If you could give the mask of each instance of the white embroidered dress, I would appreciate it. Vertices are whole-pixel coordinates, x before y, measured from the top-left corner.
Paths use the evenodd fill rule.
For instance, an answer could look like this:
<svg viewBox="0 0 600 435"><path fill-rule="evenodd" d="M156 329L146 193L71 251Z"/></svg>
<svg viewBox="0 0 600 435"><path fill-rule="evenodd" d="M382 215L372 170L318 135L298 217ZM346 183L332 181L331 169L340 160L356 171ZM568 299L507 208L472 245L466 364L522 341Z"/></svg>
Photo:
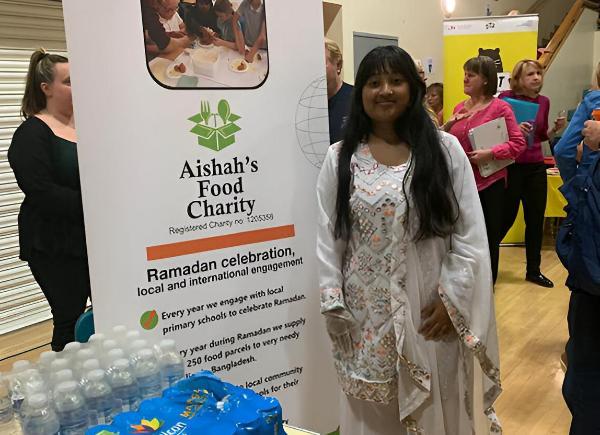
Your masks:
<svg viewBox="0 0 600 435"><path fill-rule="evenodd" d="M355 322L352 332L354 355L347 359L334 347L333 356L341 387L347 395L357 399L384 404L397 403L399 418L412 433L457 435L500 431L492 405L499 393L498 352L489 256L484 220L470 163L455 137L440 132L449 165L454 191L460 205L460 214L453 234L446 238L433 238L414 243L412 235L417 227L415 206L411 206L408 214L402 181L407 177L404 191L410 192L410 162L396 167L379 164L372 156L367 144L360 144L351 161L352 183L350 201L352 228L350 240L346 242L334 239L335 210L339 143L330 146L318 180L319 226L317 249L322 312L344 307L354 316ZM418 332L421 321L421 310L440 295L453 323L456 333L441 342L426 341ZM410 235L406 230L405 219L409 220ZM474 361L479 363L481 370L474 370ZM480 419L484 412L489 419Z"/></svg>

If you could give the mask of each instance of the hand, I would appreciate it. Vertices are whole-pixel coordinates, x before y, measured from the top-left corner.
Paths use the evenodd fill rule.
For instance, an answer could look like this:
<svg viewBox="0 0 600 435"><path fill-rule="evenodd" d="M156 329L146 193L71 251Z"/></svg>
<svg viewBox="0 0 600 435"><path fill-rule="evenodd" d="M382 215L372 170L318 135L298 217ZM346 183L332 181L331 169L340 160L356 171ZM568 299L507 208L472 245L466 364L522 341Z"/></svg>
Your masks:
<svg viewBox="0 0 600 435"><path fill-rule="evenodd" d="M214 45L217 46L222 46L224 45L224 41L220 38L218 37L214 37L213 42Z"/></svg>
<svg viewBox="0 0 600 435"><path fill-rule="evenodd" d="M455 330L453 328L452 322L441 299L437 296L435 300L421 310L421 326L418 332L427 340L439 341Z"/></svg>
<svg viewBox="0 0 600 435"><path fill-rule="evenodd" d="M341 352L344 357L352 357L353 353L353 345L351 333L350 331L355 321L350 312L344 309L335 309L324 313L326 320L326 329L333 343Z"/></svg>
<svg viewBox="0 0 600 435"><path fill-rule="evenodd" d="M177 39L182 38L187 34L181 31L174 31L172 32L167 32L167 34L169 37Z"/></svg>
<svg viewBox="0 0 600 435"><path fill-rule="evenodd" d="M553 129L556 133L557 132L563 129L566 125L566 118L564 117L559 117L554 120L554 124Z"/></svg>
<svg viewBox="0 0 600 435"><path fill-rule="evenodd" d="M253 62L254 58L251 53L250 50L246 49L245 52L245 58L246 62L251 63Z"/></svg>
<svg viewBox="0 0 600 435"><path fill-rule="evenodd" d="M595 121L589 120L584 123L584 129L582 130L582 134L584 137L584 142L588 147L594 151L598 150L600 146L600 121Z"/></svg>
<svg viewBox="0 0 600 435"><path fill-rule="evenodd" d="M523 135L523 136L527 137L529 135L533 128L532 124L528 122L523 122L519 124L519 127Z"/></svg>
<svg viewBox="0 0 600 435"><path fill-rule="evenodd" d="M466 112L457 112L442 126L442 130L448 132L452 127L455 123L463 119L465 119L471 116L472 115Z"/></svg>
<svg viewBox="0 0 600 435"><path fill-rule="evenodd" d="M490 149L486 149L482 150L476 150L466 153L471 163L476 164L483 164L493 160L493 151Z"/></svg>

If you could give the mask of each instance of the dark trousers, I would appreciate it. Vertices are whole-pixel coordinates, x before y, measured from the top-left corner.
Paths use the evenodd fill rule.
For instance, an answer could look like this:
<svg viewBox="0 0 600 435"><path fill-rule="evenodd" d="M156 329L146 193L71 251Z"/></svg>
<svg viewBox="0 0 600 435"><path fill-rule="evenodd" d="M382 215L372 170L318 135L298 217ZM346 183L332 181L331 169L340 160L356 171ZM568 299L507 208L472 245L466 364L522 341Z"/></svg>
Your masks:
<svg viewBox="0 0 600 435"><path fill-rule="evenodd" d="M600 419L598 419L598 413L600 409L600 297L572 289L568 315L569 339L567 345L567 370L562 389L564 398L573 416L569 435L589 435L600 434Z"/></svg>
<svg viewBox="0 0 600 435"><path fill-rule="evenodd" d="M505 180L499 180L483 190L479 191L479 196L483 210L486 227L491 263L493 281L495 284L498 274L499 252L499 245L502 239L502 228L503 202L505 190Z"/></svg>
<svg viewBox="0 0 600 435"><path fill-rule="evenodd" d="M527 267L527 273L536 275L540 273L541 251L543 236L544 219L547 197L547 182L546 167L544 163L532 163L530 164L513 164L508 167L508 185L505 194L502 239L510 229L514 222L518 212L520 202L523 202L524 219L526 227L525 236Z"/></svg>
<svg viewBox="0 0 600 435"><path fill-rule="evenodd" d="M75 324L79 317L85 310L87 300L90 295L90 284L87 258L76 258L52 257L39 253L35 253L28 263L32 273L49 303L51 310L54 324L51 346L53 351L61 351L67 343L74 341Z"/></svg>

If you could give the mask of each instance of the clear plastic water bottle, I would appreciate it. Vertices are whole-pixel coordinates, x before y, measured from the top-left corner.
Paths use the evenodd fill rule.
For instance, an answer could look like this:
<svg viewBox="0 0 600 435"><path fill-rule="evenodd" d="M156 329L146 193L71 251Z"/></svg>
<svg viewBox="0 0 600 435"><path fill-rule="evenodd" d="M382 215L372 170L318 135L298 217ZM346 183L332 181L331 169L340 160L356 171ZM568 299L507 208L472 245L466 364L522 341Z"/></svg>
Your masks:
<svg viewBox="0 0 600 435"><path fill-rule="evenodd" d="M85 432L89 425L89 420L85 400L80 391L78 384L74 381L68 381L58 384L55 390L54 401L60 424L61 435L84 435Z"/></svg>
<svg viewBox="0 0 600 435"><path fill-rule="evenodd" d="M56 358L50 365L50 371L51 375L59 371L71 368L70 364L68 360L64 358Z"/></svg>
<svg viewBox="0 0 600 435"><path fill-rule="evenodd" d="M85 348L78 351L75 358L73 362L73 369L76 375L80 376L87 372L82 370L82 366L85 361L95 358L95 353L93 349L89 348Z"/></svg>
<svg viewBox="0 0 600 435"><path fill-rule="evenodd" d="M111 330L110 334L110 338L116 340L121 346L124 341L128 331L127 327L123 325L115 325Z"/></svg>
<svg viewBox="0 0 600 435"><path fill-rule="evenodd" d="M162 387L160 369L158 362L152 349L143 349L137 352L137 357L133 364L134 373L137 380L142 398L145 399L157 397L160 397L162 393Z"/></svg>
<svg viewBox="0 0 600 435"><path fill-rule="evenodd" d="M114 397L121 401L122 412L137 411L141 400L141 398L137 382L129 363L128 359L120 359L115 361L107 372L107 377L109 384L112 388Z"/></svg>
<svg viewBox="0 0 600 435"><path fill-rule="evenodd" d="M53 351L46 351L41 353L38 362L38 366L40 371L45 378L48 379L51 373L50 368L51 363L58 358L57 353Z"/></svg>
<svg viewBox="0 0 600 435"><path fill-rule="evenodd" d="M44 381L38 370L31 368L33 365L19 364L16 368L16 372L13 371L10 384L11 394L11 402L15 416L19 419L22 417L22 407L27 394L27 387L30 383ZM12 369L15 369L14 364Z"/></svg>
<svg viewBox="0 0 600 435"><path fill-rule="evenodd" d="M104 335L106 334L99 333L98 333L91 335L88 341L88 345L98 353L102 351L102 343L108 338Z"/></svg>
<svg viewBox="0 0 600 435"><path fill-rule="evenodd" d="M16 417L12 406L11 395L10 395L8 379L1 375L0 376L0 433L7 435L22 435L21 427Z"/></svg>
<svg viewBox="0 0 600 435"><path fill-rule="evenodd" d="M37 393L28 398L27 407L28 411L24 418L23 429L23 435L55 435L59 433L60 426L58 418L54 410L49 404L49 399L47 395L43 393Z"/></svg>
<svg viewBox="0 0 600 435"><path fill-rule="evenodd" d="M135 330L130 330L132 331L128 331L125 335L125 343L132 343L137 340L141 338L141 335L139 331Z"/></svg>
<svg viewBox="0 0 600 435"><path fill-rule="evenodd" d="M83 362L82 367L82 372L87 373L93 370L100 369L101 365L99 360L95 358L93 358L87 360Z"/></svg>
<svg viewBox="0 0 600 435"><path fill-rule="evenodd" d="M82 349L82 344L78 342L71 342L67 344L66 344L62 352L61 353L61 357L69 360L70 361L74 361L76 357L77 352Z"/></svg>
<svg viewBox="0 0 600 435"><path fill-rule="evenodd" d="M161 375L163 389L171 386L176 382L185 376L184 362L181 356L177 350L175 341L171 339L165 339L160 342L160 356L159 360Z"/></svg>
<svg viewBox="0 0 600 435"><path fill-rule="evenodd" d="M75 381L75 377L71 369L63 369L56 372L51 375L49 385L51 389L55 390L59 384L70 381Z"/></svg>
<svg viewBox="0 0 600 435"><path fill-rule="evenodd" d="M112 392L112 389L105 378L105 372L101 369L96 369L86 374L87 382L83 388L83 392L88 408L96 417L92 424L110 424L112 421L115 403Z"/></svg>
<svg viewBox="0 0 600 435"><path fill-rule="evenodd" d="M107 358L108 362L107 366L110 367L114 361L125 358L125 352L120 348L115 348L110 350L107 354Z"/></svg>

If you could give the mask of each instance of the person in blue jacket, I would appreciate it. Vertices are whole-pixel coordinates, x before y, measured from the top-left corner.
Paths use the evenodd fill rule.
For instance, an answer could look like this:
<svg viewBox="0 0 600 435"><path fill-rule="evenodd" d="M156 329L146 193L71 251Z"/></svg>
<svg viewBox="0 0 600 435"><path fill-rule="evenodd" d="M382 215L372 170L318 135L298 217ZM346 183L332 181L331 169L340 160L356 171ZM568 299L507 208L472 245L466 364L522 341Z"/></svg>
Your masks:
<svg viewBox="0 0 600 435"><path fill-rule="evenodd" d="M597 416L600 403L600 297L593 293L592 289L587 289L577 281L569 277L566 284L571 292L568 315L569 340L566 347L567 361L567 369L562 389L565 401L572 415L570 435L579 435L600 434L600 420ZM593 88L583 99L562 138L555 148L555 157L562 178L565 183L574 177L586 175L598 155L598 139L595 134L596 126L594 121L590 121L594 115L596 110L600 111L600 63L596 69ZM579 165L576 159L578 145L583 142L583 152ZM600 232L600 228L584 228L581 234ZM570 202L575 198L567 185L565 195ZM600 176L600 172L597 167L592 175L596 184Z"/></svg>
<svg viewBox="0 0 600 435"><path fill-rule="evenodd" d="M576 159L578 146L583 140L582 130L586 121L592 119L592 112L597 109L600 109L600 62L596 69L593 81L594 81L592 89L586 94L578 107L562 137L554 149L554 156L562 178L564 182L568 181L580 171L587 170L598 154L594 152L588 147L583 147L583 154L579 164Z"/></svg>

